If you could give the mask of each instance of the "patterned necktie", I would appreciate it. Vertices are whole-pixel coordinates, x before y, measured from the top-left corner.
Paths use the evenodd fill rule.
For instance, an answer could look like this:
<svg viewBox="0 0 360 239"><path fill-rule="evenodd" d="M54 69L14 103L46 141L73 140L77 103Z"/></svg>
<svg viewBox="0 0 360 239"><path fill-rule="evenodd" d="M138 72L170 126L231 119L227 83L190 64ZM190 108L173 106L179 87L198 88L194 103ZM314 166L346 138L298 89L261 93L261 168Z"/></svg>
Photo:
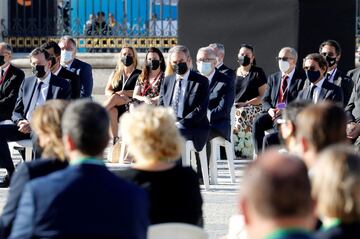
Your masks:
<svg viewBox="0 0 360 239"><path fill-rule="evenodd" d="M38 81L37 86L35 90L31 99L31 101L29 109L27 115L27 119L30 120L32 113L36 107L38 100L39 97L41 92L41 88L43 84L43 82L39 82Z"/></svg>
<svg viewBox="0 0 360 239"><path fill-rule="evenodd" d="M172 107L177 117L179 112L178 112L180 96L181 92L181 84L182 80L181 78L176 80L177 82L176 81L175 91L174 89L175 94L172 102Z"/></svg>
<svg viewBox="0 0 360 239"><path fill-rule="evenodd" d="M287 93L288 81L287 81L289 77L286 75L284 75L282 79L281 84L278 100L279 103L283 103L286 102L287 97Z"/></svg>
<svg viewBox="0 0 360 239"><path fill-rule="evenodd" d="M314 92L317 86L315 85L313 85L310 92L310 97L309 97L312 102L316 103L315 99L314 98Z"/></svg>

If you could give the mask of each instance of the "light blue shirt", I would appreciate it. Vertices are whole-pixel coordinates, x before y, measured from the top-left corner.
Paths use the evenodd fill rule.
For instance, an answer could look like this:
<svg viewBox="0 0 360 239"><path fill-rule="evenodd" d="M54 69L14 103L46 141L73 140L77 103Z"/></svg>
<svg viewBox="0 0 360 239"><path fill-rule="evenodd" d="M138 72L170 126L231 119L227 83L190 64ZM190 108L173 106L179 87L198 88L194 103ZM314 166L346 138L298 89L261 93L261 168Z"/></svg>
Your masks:
<svg viewBox="0 0 360 239"><path fill-rule="evenodd" d="M181 87L179 99L179 103L178 108L177 117L181 118L183 117L182 114L184 107L184 102L186 90L188 82L188 78L190 73L190 70L188 70L183 76L179 75L176 75L176 81L175 88L173 93L172 102L175 100L176 92L179 83L178 79L181 79Z"/></svg>

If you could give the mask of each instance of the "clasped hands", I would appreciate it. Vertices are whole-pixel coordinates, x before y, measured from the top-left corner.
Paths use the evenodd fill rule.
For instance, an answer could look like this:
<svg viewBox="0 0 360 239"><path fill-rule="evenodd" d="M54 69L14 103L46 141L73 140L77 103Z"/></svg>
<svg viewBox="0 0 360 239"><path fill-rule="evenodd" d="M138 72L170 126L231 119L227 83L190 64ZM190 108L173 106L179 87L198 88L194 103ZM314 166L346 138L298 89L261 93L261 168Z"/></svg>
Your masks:
<svg viewBox="0 0 360 239"><path fill-rule="evenodd" d="M20 120L17 125L19 127L18 130L19 131L22 133L27 134L31 132L31 130L30 123L26 120Z"/></svg>

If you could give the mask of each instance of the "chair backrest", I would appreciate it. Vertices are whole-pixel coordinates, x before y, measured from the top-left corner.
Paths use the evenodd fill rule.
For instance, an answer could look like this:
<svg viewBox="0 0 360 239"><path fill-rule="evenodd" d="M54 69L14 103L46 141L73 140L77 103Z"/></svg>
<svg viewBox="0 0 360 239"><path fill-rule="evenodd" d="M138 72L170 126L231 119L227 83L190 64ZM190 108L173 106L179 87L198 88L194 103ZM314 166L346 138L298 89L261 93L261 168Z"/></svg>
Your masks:
<svg viewBox="0 0 360 239"><path fill-rule="evenodd" d="M3 120L5 121L0 121L0 125L13 125L14 124L13 121L9 120Z"/></svg>
<svg viewBox="0 0 360 239"><path fill-rule="evenodd" d="M201 228L190 224L180 223L164 223L160 224L157 224L149 226L147 238L150 239L207 239L208 237L207 233Z"/></svg>

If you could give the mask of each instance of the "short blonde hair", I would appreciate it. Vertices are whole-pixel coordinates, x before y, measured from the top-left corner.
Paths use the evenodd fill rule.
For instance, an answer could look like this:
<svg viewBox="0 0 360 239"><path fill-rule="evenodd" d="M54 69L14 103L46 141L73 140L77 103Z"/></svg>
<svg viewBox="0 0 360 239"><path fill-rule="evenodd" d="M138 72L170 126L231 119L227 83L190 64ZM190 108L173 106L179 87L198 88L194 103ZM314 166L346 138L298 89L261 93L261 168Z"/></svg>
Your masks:
<svg viewBox="0 0 360 239"><path fill-rule="evenodd" d="M121 122L120 122L122 137L124 141L128 146L129 152L136 158L164 160L176 160L180 157L182 148L183 140L175 124L175 119L171 110L172 109L161 107L156 107L151 105L143 104L143 105L136 107L132 112L124 114L121 118Z"/></svg>
<svg viewBox="0 0 360 239"><path fill-rule="evenodd" d="M111 77L111 84L113 88L117 86L119 81L120 81L121 77L124 73L125 69L124 69L125 67L121 60L122 56L121 57L122 50L126 49L130 49L132 51L133 55L133 63L134 69L136 69L138 65L138 58L136 50L131 46L124 46L121 50L119 54L118 53L118 58L116 67L113 73L110 77Z"/></svg>
<svg viewBox="0 0 360 239"><path fill-rule="evenodd" d="M342 222L347 223L359 221L360 217L360 158L349 145L339 144L326 149L320 154L314 170L312 195L317 202L317 210L320 216L323 217L339 218Z"/></svg>
<svg viewBox="0 0 360 239"><path fill-rule="evenodd" d="M62 137L61 122L62 116L69 102L64 100L50 100L45 102L45 104L40 106L36 108L32 115L31 123L31 127L36 134L43 133L49 136L50 140L46 146L42 150L42 157L51 158L56 158L60 160L65 160L64 146L62 141Z"/></svg>

